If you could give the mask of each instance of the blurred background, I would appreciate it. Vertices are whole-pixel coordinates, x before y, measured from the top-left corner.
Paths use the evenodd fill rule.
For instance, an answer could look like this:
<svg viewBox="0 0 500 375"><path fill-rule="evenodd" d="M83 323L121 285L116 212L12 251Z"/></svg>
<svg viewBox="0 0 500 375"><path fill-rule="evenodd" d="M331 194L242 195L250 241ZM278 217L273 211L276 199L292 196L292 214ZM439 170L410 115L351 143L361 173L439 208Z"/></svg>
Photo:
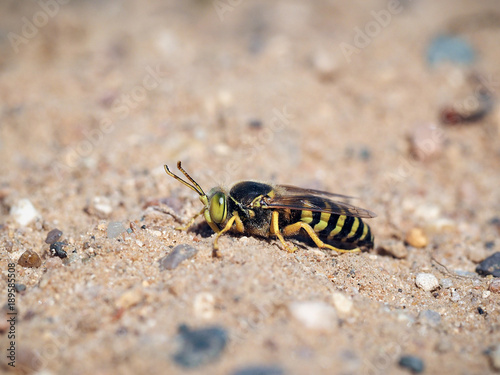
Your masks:
<svg viewBox="0 0 500 375"><path fill-rule="evenodd" d="M500 8L497 0L473 1L273 1L217 0L163 1L3 0L0 5L0 202L2 241L13 243L12 257L27 247L40 248L48 230L59 226L79 254L86 252L87 233L97 237L99 223L134 221L144 217L144 208L160 200L184 218L200 210L196 194L164 174L163 163L173 168L178 159L206 191L219 184L227 186L240 179L253 179L325 190L361 198L353 203L374 211L380 216L370 222L377 241L397 240L401 245L411 228L421 227L431 250L448 266L473 271L477 262L499 249L500 113L495 103L500 87ZM27 285L36 285L42 269L20 273ZM153 222L173 236L173 220L154 218ZM400 266L408 272L415 270L409 261ZM420 264L429 258L415 254Z"/></svg>

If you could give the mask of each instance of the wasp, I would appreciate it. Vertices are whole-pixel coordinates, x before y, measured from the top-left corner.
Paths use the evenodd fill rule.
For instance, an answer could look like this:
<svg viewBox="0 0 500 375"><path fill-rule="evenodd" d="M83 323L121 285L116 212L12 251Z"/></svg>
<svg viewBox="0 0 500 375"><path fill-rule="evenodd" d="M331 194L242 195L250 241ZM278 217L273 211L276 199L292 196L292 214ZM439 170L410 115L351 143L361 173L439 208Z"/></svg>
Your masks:
<svg viewBox="0 0 500 375"><path fill-rule="evenodd" d="M220 187L215 187L206 194L200 186L182 167L179 160L177 167L189 181L184 180L170 171L167 165L163 166L167 174L198 193L204 207L191 220L186 226L178 229L188 229L199 215L203 215L208 224L216 234L213 244L214 254L218 254L218 238L228 231L264 237L276 236L287 251L294 252L296 248L289 246L283 238L306 233L319 248L325 248L341 252L356 252L364 248L373 248L374 238L368 225L361 218L372 218L377 216L372 212L338 200L351 198L347 196L286 185L275 185L254 181L244 181L234 184L228 191Z"/></svg>

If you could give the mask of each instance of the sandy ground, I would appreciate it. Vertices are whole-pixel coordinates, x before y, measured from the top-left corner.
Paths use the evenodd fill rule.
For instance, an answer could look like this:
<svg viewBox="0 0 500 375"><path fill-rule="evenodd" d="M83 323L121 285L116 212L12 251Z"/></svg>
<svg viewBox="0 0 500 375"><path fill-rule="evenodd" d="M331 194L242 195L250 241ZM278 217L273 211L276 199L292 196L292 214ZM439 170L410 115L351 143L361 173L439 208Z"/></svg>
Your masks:
<svg viewBox="0 0 500 375"><path fill-rule="evenodd" d="M0 254L2 305L8 301L8 263L15 263L16 298L15 369L8 366L9 324L1 320L1 370L43 374L126 374L149 373L232 374L249 366L270 366L284 374L402 374L410 372L397 364L404 354L422 359L426 373L482 374L494 371L489 352L500 340L500 294L488 290L492 279L474 273L477 263L500 249L498 219L500 204L500 112L496 108L477 123L445 127L438 113L446 104L465 109L476 97L479 76L496 95L500 89L500 15L497 1L404 1L395 11L388 2L194 1L60 1L22 2L11 0L0 4L0 162ZM358 254L338 254L295 242L299 249L293 254L284 251L277 240L231 235L220 237L222 258L212 258L212 234L201 223L188 232L177 232L175 214L185 222L202 208L196 193L164 174L163 164L174 166L178 159L205 190L245 179L291 184L360 197L352 203L378 213L378 218L367 220L375 236L376 249ZM191 330L218 327L227 335L227 346L206 355L207 362L187 370L175 359L183 344L177 332L183 323ZM466 67L451 62L430 67L425 53L430 42L439 33L452 33L470 42L476 54L475 61ZM158 262L178 244L190 244L199 252L172 270L161 270ZM52 257L45 241L49 230L60 228L68 258ZM442 285L430 292L416 286L416 275L423 272L433 274ZM404 245L405 235L415 227L423 230L424 247ZM26 250L36 251L42 264L16 264ZM15 213L27 198L37 212L21 209L28 222ZM396 258L379 246L397 248ZM417 142L415 159L409 138ZM360 38L359 30L372 33Z"/></svg>

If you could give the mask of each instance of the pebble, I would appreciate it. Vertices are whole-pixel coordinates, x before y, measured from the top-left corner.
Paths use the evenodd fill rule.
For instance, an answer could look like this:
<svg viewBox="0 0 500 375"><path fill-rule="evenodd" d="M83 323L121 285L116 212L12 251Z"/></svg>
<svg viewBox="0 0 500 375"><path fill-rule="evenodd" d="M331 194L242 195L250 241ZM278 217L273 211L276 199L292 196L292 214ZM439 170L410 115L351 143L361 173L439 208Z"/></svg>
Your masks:
<svg viewBox="0 0 500 375"><path fill-rule="evenodd" d="M46 244L52 244L58 241L62 235L63 233L62 231L56 228L54 229L53 229L49 232L48 233L46 238L45 241Z"/></svg>
<svg viewBox="0 0 500 375"><path fill-rule="evenodd" d="M119 236L122 233L126 231L126 229L122 223L120 222L110 222L107 227L107 238L115 238Z"/></svg>
<svg viewBox="0 0 500 375"><path fill-rule="evenodd" d="M475 245L470 245L472 246L468 246L466 251L466 255L468 259L475 263L478 263L485 259L486 255L486 251L483 246Z"/></svg>
<svg viewBox="0 0 500 375"><path fill-rule="evenodd" d="M434 37L427 49L427 58L428 62L432 67L442 62L448 62L467 65L471 64L475 58L475 53L470 43L461 37L453 35L439 35Z"/></svg>
<svg viewBox="0 0 500 375"><path fill-rule="evenodd" d="M491 291L493 293L500 293L500 278L496 278L492 280L489 286L489 291Z"/></svg>
<svg viewBox="0 0 500 375"><path fill-rule="evenodd" d="M40 257L35 251L31 250L26 250L20 257L18 261L18 263L20 266L32 268L37 268L41 266L42 262Z"/></svg>
<svg viewBox="0 0 500 375"><path fill-rule="evenodd" d="M405 240L405 242L412 246L416 248L422 248L428 245L429 242L428 239L421 228L412 228L407 234Z"/></svg>
<svg viewBox="0 0 500 375"><path fill-rule="evenodd" d="M289 310L292 317L309 329L321 331L330 331L334 329L338 326L337 314L335 309L330 305L320 301L306 301L302 302L296 301L289 304Z"/></svg>
<svg viewBox="0 0 500 375"><path fill-rule="evenodd" d="M228 340L228 332L222 327L216 326L192 330L185 325L181 325L178 330L179 334L180 344L179 350L173 356L173 360L179 365L188 368L194 368L214 361L219 358L226 347Z"/></svg>
<svg viewBox="0 0 500 375"><path fill-rule="evenodd" d="M340 318L347 318L351 316L351 312L353 307L353 301L347 297L344 293L338 292L334 292L332 296L334 306Z"/></svg>
<svg viewBox="0 0 500 375"><path fill-rule="evenodd" d="M491 364L494 370L499 371L500 371L500 343L496 345L493 348L488 351L488 354L490 358Z"/></svg>
<svg viewBox="0 0 500 375"><path fill-rule="evenodd" d="M437 278L432 274L428 273L421 273L417 274L415 282L417 286L425 291L432 291L438 288L439 287L439 283Z"/></svg>
<svg viewBox="0 0 500 375"><path fill-rule="evenodd" d="M452 302L456 302L460 301L461 297L457 290L454 288L452 288L451 291L451 295L450 299Z"/></svg>
<svg viewBox="0 0 500 375"><path fill-rule="evenodd" d="M29 199L21 199L13 205L10 210L10 215L18 224L22 226L26 226L35 220L41 218L41 216L35 208Z"/></svg>
<svg viewBox="0 0 500 375"><path fill-rule="evenodd" d="M404 243L398 240L392 239L388 239L390 240L385 240L380 243L379 248L398 259L403 259L407 257L408 255L408 251Z"/></svg>
<svg viewBox="0 0 500 375"><path fill-rule="evenodd" d="M422 359L416 356L410 355L404 355L402 356L401 356L398 363L400 367L406 368L413 372L414 373L422 373L424 370L424 363Z"/></svg>
<svg viewBox="0 0 500 375"><path fill-rule="evenodd" d="M17 293L21 293L25 291L26 289L26 285L22 284L15 283L14 286Z"/></svg>
<svg viewBox="0 0 500 375"><path fill-rule="evenodd" d="M410 152L417 160L425 162L438 157L442 153L444 138L443 132L435 123L426 123L415 126L409 136L410 148Z"/></svg>
<svg viewBox="0 0 500 375"><path fill-rule="evenodd" d="M143 296L139 290L137 289L132 289L124 292L117 300L115 304L117 308L127 309L132 307L140 303L143 298Z"/></svg>
<svg viewBox="0 0 500 375"><path fill-rule="evenodd" d="M191 258L197 254L198 250L192 246L187 244L181 244L176 246L175 246L169 254L159 259L160 267L160 271L163 271L167 269L170 270L177 268L180 263L187 259Z"/></svg>
<svg viewBox="0 0 500 375"><path fill-rule="evenodd" d="M242 368L231 373L233 375L281 375L285 374L284 370L281 368L277 366L258 365L256 366L251 366L243 368Z"/></svg>
<svg viewBox="0 0 500 375"><path fill-rule="evenodd" d="M67 257L67 254L65 250L63 250L63 247L67 245L66 243L62 242L55 242L50 245L50 252L51 256L56 257L56 256L62 259Z"/></svg>
<svg viewBox="0 0 500 375"><path fill-rule="evenodd" d="M321 80L328 81L334 78L336 73L339 69L339 65L337 60L333 54L328 52L324 50L318 50L312 57L312 65Z"/></svg>
<svg viewBox="0 0 500 375"><path fill-rule="evenodd" d="M205 319L209 319L213 318L215 311L215 299L212 293L206 292L202 292L197 294L194 298L193 306L195 315L199 318Z"/></svg>
<svg viewBox="0 0 500 375"><path fill-rule="evenodd" d="M86 210L90 215L94 214L98 216L98 217L105 218L109 216L112 212L113 210L110 199L106 197L101 196L97 196L93 198L92 204L91 206L86 208Z"/></svg>
<svg viewBox="0 0 500 375"><path fill-rule="evenodd" d="M437 327L441 322L441 315L437 312L433 310L427 309L429 310L424 310L419 313L418 318L420 322L425 323L432 327Z"/></svg>
<svg viewBox="0 0 500 375"><path fill-rule="evenodd" d="M440 280L439 283L442 289L448 289L453 286L453 282L451 278L444 278Z"/></svg>
<svg viewBox="0 0 500 375"><path fill-rule="evenodd" d="M493 275L495 277L500 277L500 252L497 252L483 260L476 268L476 272L481 275L485 276L489 275Z"/></svg>

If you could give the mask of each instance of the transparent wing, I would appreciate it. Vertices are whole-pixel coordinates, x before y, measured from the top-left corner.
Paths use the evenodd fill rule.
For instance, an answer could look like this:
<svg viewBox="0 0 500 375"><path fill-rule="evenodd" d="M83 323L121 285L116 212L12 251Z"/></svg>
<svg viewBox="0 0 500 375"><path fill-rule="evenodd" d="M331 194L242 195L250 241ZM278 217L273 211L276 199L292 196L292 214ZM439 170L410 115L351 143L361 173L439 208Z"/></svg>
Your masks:
<svg viewBox="0 0 500 375"><path fill-rule="evenodd" d="M264 203L263 208L287 209L298 210L304 210L351 216L362 218L372 218L377 216L376 214L366 209L360 208L348 203L325 198L328 195L338 197L339 195L318 191L322 194L311 194L316 190L305 189L301 189L302 193L301 195L298 187L297 189L296 187L295 194L289 195L288 194L272 198L264 199ZM282 186L286 189L288 187ZM345 198L346 196L339 196Z"/></svg>

